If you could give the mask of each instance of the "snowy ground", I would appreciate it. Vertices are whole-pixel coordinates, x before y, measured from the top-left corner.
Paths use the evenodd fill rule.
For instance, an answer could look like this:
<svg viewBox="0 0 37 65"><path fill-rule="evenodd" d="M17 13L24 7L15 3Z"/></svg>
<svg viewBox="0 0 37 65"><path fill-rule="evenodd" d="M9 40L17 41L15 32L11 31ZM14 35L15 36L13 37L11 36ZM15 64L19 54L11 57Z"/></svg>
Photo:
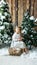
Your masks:
<svg viewBox="0 0 37 65"><path fill-rule="evenodd" d="M31 51L27 54L23 54L20 56L9 56L8 51L8 49L1 49L0 52L0 65L21 65L19 64L24 65L37 65L37 49Z"/></svg>
<svg viewBox="0 0 37 65"><path fill-rule="evenodd" d="M1 56L0 59L0 65L37 65L37 59L29 59L31 58L27 59L29 58L24 58L11 56Z"/></svg>

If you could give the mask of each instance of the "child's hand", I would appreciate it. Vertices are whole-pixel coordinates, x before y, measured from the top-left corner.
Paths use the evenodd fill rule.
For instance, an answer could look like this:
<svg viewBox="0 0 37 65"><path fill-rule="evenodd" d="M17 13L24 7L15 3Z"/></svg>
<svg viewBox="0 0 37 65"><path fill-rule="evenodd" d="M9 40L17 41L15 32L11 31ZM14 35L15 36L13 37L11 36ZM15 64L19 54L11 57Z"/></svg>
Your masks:
<svg viewBox="0 0 37 65"><path fill-rule="evenodd" d="M22 41L22 37L21 36L18 40L18 41Z"/></svg>

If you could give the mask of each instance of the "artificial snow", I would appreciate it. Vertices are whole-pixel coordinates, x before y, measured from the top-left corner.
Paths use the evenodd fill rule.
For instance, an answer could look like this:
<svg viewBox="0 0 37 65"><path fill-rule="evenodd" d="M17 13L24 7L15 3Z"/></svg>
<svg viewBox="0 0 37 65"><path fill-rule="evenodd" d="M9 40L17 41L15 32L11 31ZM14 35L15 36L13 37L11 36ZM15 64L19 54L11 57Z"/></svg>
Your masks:
<svg viewBox="0 0 37 65"><path fill-rule="evenodd" d="M6 44L8 44L8 40L7 40L3 42Z"/></svg>
<svg viewBox="0 0 37 65"><path fill-rule="evenodd" d="M9 23L8 22L4 22L4 25L9 25Z"/></svg>
<svg viewBox="0 0 37 65"><path fill-rule="evenodd" d="M5 26L0 26L0 30L4 30L5 28Z"/></svg>
<svg viewBox="0 0 37 65"><path fill-rule="evenodd" d="M0 4L5 4L7 3L3 1L5 0L1 0Z"/></svg>
<svg viewBox="0 0 37 65"><path fill-rule="evenodd" d="M4 48L0 49L0 55L8 55L9 53L8 54L8 49L7 48Z"/></svg>
<svg viewBox="0 0 37 65"><path fill-rule="evenodd" d="M37 18L36 17L35 22L37 22Z"/></svg>
<svg viewBox="0 0 37 65"><path fill-rule="evenodd" d="M35 20L34 16L32 16L31 15L30 20Z"/></svg>
<svg viewBox="0 0 37 65"><path fill-rule="evenodd" d="M0 26L3 24L0 20Z"/></svg>
<svg viewBox="0 0 37 65"><path fill-rule="evenodd" d="M28 54L23 53L21 56L9 56L8 49L6 48L2 48L4 49L0 49L0 65L21 65L19 64L24 65L37 65L37 49L33 49L31 52L30 50Z"/></svg>
<svg viewBox="0 0 37 65"><path fill-rule="evenodd" d="M6 17L8 14L7 12L4 13Z"/></svg>
<svg viewBox="0 0 37 65"><path fill-rule="evenodd" d="M24 56L24 58L28 58L32 59L36 58L37 60L37 50L33 50L35 51L29 51L29 53L28 54L24 53L20 56L23 58Z"/></svg>
<svg viewBox="0 0 37 65"><path fill-rule="evenodd" d="M37 49L32 49L34 50L29 51L27 55L25 52L19 56L22 58L24 57L25 58L32 58L32 59L36 58L37 60ZM0 49L0 56L3 55L9 55L8 48L4 48ZM18 49L17 48L17 50L18 50Z"/></svg>
<svg viewBox="0 0 37 65"><path fill-rule="evenodd" d="M5 36L3 37L8 38L8 35L6 34L3 35Z"/></svg>
<svg viewBox="0 0 37 65"><path fill-rule="evenodd" d="M2 15L1 18L2 22L4 18L5 20L5 16Z"/></svg>
<svg viewBox="0 0 37 65"><path fill-rule="evenodd" d="M28 34L27 33L25 29L21 31L23 32L22 33Z"/></svg>
<svg viewBox="0 0 37 65"><path fill-rule="evenodd" d="M1 12L0 14L0 18L2 16Z"/></svg>

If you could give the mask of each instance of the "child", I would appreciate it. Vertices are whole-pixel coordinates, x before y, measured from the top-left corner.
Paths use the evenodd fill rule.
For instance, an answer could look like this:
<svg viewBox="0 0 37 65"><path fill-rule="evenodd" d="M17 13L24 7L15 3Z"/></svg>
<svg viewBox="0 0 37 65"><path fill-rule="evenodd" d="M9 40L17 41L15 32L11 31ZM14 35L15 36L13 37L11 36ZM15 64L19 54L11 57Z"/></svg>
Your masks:
<svg viewBox="0 0 37 65"><path fill-rule="evenodd" d="M12 39L11 48L17 48L15 49L19 48L22 49L23 53L24 51L27 52L27 49L25 43L21 40L23 39L21 35L21 28L17 26L16 27L14 35L13 33Z"/></svg>

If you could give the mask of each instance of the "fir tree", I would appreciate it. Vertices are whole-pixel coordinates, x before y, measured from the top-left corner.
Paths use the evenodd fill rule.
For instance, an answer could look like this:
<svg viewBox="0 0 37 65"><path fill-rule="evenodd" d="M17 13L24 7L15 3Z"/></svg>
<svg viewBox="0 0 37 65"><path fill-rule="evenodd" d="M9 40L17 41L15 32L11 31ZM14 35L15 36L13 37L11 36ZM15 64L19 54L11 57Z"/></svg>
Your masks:
<svg viewBox="0 0 37 65"><path fill-rule="evenodd" d="M24 32L24 36L22 37L24 37L24 41L28 47L29 46L31 49L31 45L37 46L37 32L34 28L35 26L34 21L35 23L35 18L32 16L30 16L28 9L24 15L23 20L21 25L22 31L23 34Z"/></svg>
<svg viewBox="0 0 37 65"><path fill-rule="evenodd" d="M13 24L11 22L11 15L10 15L8 3L7 4L5 0L1 0L0 3L0 46L7 46L5 45L9 46L11 44L11 40L13 32Z"/></svg>

